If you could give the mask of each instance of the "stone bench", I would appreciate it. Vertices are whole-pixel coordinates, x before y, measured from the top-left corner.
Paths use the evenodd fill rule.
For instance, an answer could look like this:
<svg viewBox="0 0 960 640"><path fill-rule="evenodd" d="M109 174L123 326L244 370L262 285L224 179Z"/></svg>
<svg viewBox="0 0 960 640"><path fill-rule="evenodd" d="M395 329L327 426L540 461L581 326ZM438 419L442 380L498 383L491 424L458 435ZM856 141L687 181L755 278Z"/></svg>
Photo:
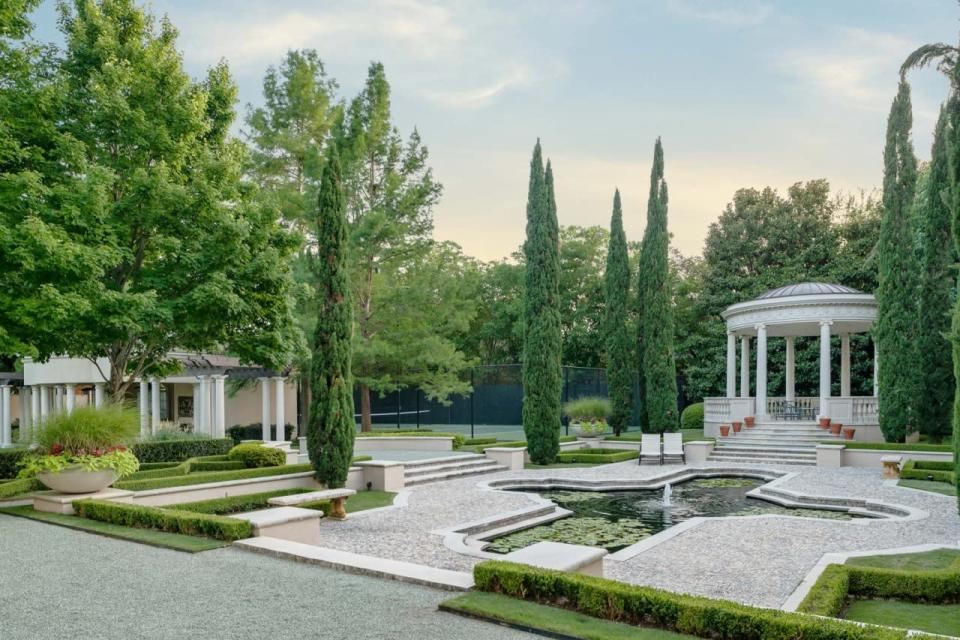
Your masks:
<svg viewBox="0 0 960 640"><path fill-rule="evenodd" d="M329 499L331 507L328 517L341 520L346 518L344 503L347 498L356 494L356 490L348 489L330 489L270 498L267 504L283 507L294 507L301 504Z"/></svg>
<svg viewBox="0 0 960 640"><path fill-rule="evenodd" d="M319 520L324 515L321 511L299 508L291 506L281 506L247 513L237 514L230 517L248 521L253 527L254 536L262 536L314 545L320 545L320 537Z"/></svg>
<svg viewBox="0 0 960 640"><path fill-rule="evenodd" d="M586 575L603 577L603 558L608 552L604 549L594 547L554 542L543 541L507 554L502 558L506 561L519 563L541 568L580 573Z"/></svg>
<svg viewBox="0 0 960 640"><path fill-rule="evenodd" d="M904 457L897 455L886 455L881 457L881 461L883 466L883 477L889 479L895 479L899 478L901 465Z"/></svg>

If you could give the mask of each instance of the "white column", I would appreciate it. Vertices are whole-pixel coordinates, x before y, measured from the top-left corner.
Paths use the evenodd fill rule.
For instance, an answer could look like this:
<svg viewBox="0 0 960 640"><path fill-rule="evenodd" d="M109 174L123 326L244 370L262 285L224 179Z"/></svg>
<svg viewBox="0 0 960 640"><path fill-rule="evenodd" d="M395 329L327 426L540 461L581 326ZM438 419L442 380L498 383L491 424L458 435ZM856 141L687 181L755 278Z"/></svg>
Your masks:
<svg viewBox="0 0 960 640"><path fill-rule="evenodd" d="M874 355L873 378L873 396L878 398L878 371L879 367L878 354L878 345L874 339Z"/></svg>
<svg viewBox="0 0 960 640"><path fill-rule="evenodd" d="M261 387L262 423L262 439L265 443L270 440L270 377L262 377L258 379Z"/></svg>
<svg viewBox="0 0 960 640"><path fill-rule="evenodd" d="M731 332L727 332L727 349L726 372L726 397L731 398L736 397L736 336Z"/></svg>
<svg viewBox="0 0 960 640"><path fill-rule="evenodd" d="M830 417L827 413L829 400L831 394L830 327L833 322L827 321L820 321L820 362L819 373L820 401L820 417Z"/></svg>
<svg viewBox="0 0 960 640"><path fill-rule="evenodd" d="M199 415L201 427L201 432L208 435L211 433L211 424L210 417L211 413L210 404L210 379L206 376L198 376L200 383L200 393L201 405Z"/></svg>
<svg viewBox="0 0 960 640"><path fill-rule="evenodd" d="M155 434L158 431L160 423L160 381L155 377L150 377L151 389L151 406L150 427L151 433Z"/></svg>
<svg viewBox="0 0 960 640"><path fill-rule="evenodd" d="M215 418L214 419L212 429L212 436L216 438L221 438L225 437L225 375L211 375L213 382L213 405Z"/></svg>
<svg viewBox="0 0 960 640"><path fill-rule="evenodd" d="M20 393L20 406L21 410L20 417L19 443L25 443L29 442L29 435L31 431L33 423L33 395L31 387L27 386L22 386Z"/></svg>
<svg viewBox="0 0 960 640"><path fill-rule="evenodd" d="M55 385L52 400L52 405L50 413L53 415L60 413L62 410L62 390L60 385Z"/></svg>
<svg viewBox="0 0 960 640"><path fill-rule="evenodd" d="M851 343L849 334L845 333L841 335L841 391L840 395L843 397L851 397Z"/></svg>
<svg viewBox="0 0 960 640"><path fill-rule="evenodd" d="M275 414L277 427L276 440L281 441L284 439L285 433L284 427L285 423L285 409L284 405L285 397L284 377L278 376L273 378L275 385Z"/></svg>
<svg viewBox="0 0 960 640"><path fill-rule="evenodd" d="M11 399L11 387L8 383L0 386L0 447L8 447L12 445Z"/></svg>
<svg viewBox="0 0 960 640"><path fill-rule="evenodd" d="M749 336L741 336L741 345L740 398L750 398L750 375L749 371L750 361L750 340Z"/></svg>
<svg viewBox="0 0 960 640"><path fill-rule="evenodd" d="M38 413L41 423L45 422L49 414L49 388L45 385L40 385L39 404L39 411Z"/></svg>
<svg viewBox="0 0 960 640"><path fill-rule="evenodd" d="M199 411L201 402L200 397L200 384L198 378L193 384L193 411L192 420L194 433L200 433L199 424Z"/></svg>
<svg viewBox="0 0 960 640"><path fill-rule="evenodd" d="M99 407L103 406L105 394L105 383L96 383L94 386L94 401L95 407Z"/></svg>
<svg viewBox="0 0 960 640"><path fill-rule="evenodd" d="M760 324L756 326L757 334L757 343L756 347L757 351L756 396L756 403L755 414L763 418L767 413L767 330L765 324Z"/></svg>
<svg viewBox="0 0 960 640"><path fill-rule="evenodd" d="M40 393L38 388L31 388L30 398L31 408L31 439L32 441L32 436L36 431L40 423L41 414L40 403Z"/></svg>
<svg viewBox="0 0 960 640"><path fill-rule="evenodd" d="M795 401L795 338L792 336L787 336L786 339L785 388L785 397L787 401Z"/></svg>
<svg viewBox="0 0 960 640"><path fill-rule="evenodd" d="M146 437L149 433L149 384L146 378L141 378L139 392L140 433L142 437Z"/></svg>
<svg viewBox="0 0 960 640"><path fill-rule="evenodd" d="M68 416L73 412L75 404L75 385L71 384L67 384L64 388L64 409Z"/></svg>

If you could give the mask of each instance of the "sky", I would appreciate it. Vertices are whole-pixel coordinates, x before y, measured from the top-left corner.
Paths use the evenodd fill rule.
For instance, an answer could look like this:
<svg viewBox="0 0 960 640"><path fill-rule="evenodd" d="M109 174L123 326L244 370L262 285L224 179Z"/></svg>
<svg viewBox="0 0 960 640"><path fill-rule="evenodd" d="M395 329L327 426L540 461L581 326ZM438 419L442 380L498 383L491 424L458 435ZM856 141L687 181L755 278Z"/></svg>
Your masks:
<svg viewBox="0 0 960 640"><path fill-rule="evenodd" d="M670 191L669 227L675 247L687 256L701 253L707 230L739 188L771 186L783 191L795 182L826 177L837 192L880 192L885 122L903 58L921 43L957 41L960 6L952 0L624 0L462 0L154 0L146 6L178 27L185 68L197 78L221 59L226 59L239 85L241 113L262 103L262 75L290 49L315 48L347 100L361 89L370 61L383 62L391 85L394 122L405 136L416 126L430 152L430 163L445 192L434 213L436 239L457 241L466 253L488 261L510 255L523 240L530 152L538 136L554 168L560 225L609 225L614 188L622 190L625 230L630 241L642 238L654 140L660 135L665 148L665 175ZM929 159L932 129L948 84L935 70L913 72L914 143L920 159ZM58 41L55 1L47 0L33 13L37 40Z"/></svg>

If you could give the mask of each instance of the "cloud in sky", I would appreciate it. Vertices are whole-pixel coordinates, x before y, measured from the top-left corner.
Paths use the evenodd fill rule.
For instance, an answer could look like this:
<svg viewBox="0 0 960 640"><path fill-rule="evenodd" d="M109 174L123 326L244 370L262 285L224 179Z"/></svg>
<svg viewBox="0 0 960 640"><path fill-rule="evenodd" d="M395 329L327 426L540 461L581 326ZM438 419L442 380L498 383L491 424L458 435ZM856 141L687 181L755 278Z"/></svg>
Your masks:
<svg viewBox="0 0 960 640"><path fill-rule="evenodd" d="M761 2L720 2L716 0L670 0L667 5L670 12L679 17L734 27L743 27L756 26L766 22L773 12L772 8L769 4Z"/></svg>

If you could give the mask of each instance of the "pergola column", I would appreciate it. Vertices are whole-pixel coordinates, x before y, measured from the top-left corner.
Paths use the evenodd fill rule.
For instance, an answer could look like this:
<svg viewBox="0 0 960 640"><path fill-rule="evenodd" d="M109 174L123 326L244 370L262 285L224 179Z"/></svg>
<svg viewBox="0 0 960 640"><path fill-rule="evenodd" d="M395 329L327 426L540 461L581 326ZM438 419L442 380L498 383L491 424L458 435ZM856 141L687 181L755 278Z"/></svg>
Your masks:
<svg viewBox="0 0 960 640"><path fill-rule="evenodd" d="M731 398L736 397L736 336L731 332L727 332L727 339L726 372L726 397Z"/></svg>
<svg viewBox="0 0 960 640"><path fill-rule="evenodd" d="M3 383L0 387L0 447L8 447L12 446L11 396L11 386Z"/></svg>
<svg viewBox="0 0 960 640"><path fill-rule="evenodd" d="M64 387L64 409L67 414L68 415L72 414L75 404L75 384L66 384Z"/></svg>
<svg viewBox="0 0 960 640"><path fill-rule="evenodd" d="M795 401L795 340L794 336L788 336L785 338L786 344L785 381L785 397L787 401Z"/></svg>
<svg viewBox="0 0 960 640"><path fill-rule="evenodd" d="M214 412L214 418L211 430L212 436L216 438L223 438L225 434L225 375L212 375L211 378L213 382L213 400L212 405Z"/></svg>
<svg viewBox="0 0 960 640"><path fill-rule="evenodd" d="M140 429L141 437L146 437L149 433L149 381L145 378L141 378L139 385L139 401Z"/></svg>
<svg viewBox="0 0 960 640"><path fill-rule="evenodd" d="M750 340L749 336L741 336L741 354L740 385L740 398L749 398L750 390L750 375L749 371L750 357Z"/></svg>
<svg viewBox="0 0 960 640"><path fill-rule="evenodd" d="M31 388L30 396L31 414L31 441L33 440L33 436L35 435L40 424L41 414L40 404L41 396L38 388Z"/></svg>
<svg viewBox="0 0 960 640"><path fill-rule="evenodd" d="M200 393L199 381L197 378L192 384L193 398L192 413L193 433L200 433L199 424Z"/></svg>
<svg viewBox="0 0 960 640"><path fill-rule="evenodd" d="M275 412L277 428L276 440L280 441L284 440L285 434L285 408L284 403L285 399L284 376L278 376L273 378L275 385Z"/></svg>
<svg viewBox="0 0 960 640"><path fill-rule="evenodd" d="M833 321L820 321L820 363L819 368L820 404L820 408L819 412L821 417L829 417L827 412L831 390L830 343L830 327Z"/></svg>
<svg viewBox="0 0 960 640"><path fill-rule="evenodd" d="M95 383L94 388L94 403L95 407L99 407L103 406L105 395L105 383Z"/></svg>
<svg viewBox="0 0 960 640"><path fill-rule="evenodd" d="M41 423L45 422L49 414L49 390L47 385L40 385L39 388L40 391L39 396L39 410L38 414Z"/></svg>
<svg viewBox="0 0 960 640"><path fill-rule="evenodd" d="M20 405L21 411L20 420L19 443L25 443L29 442L30 433L33 425L33 397L32 388L28 386L22 386L20 392Z"/></svg>
<svg viewBox="0 0 960 640"><path fill-rule="evenodd" d="M158 431L160 423L160 381L155 377L150 377L151 390L150 405L150 431L154 434Z"/></svg>
<svg viewBox="0 0 960 640"><path fill-rule="evenodd" d="M757 334L757 347L756 401L755 414L762 417L766 416L767 410L767 330L765 324L760 324L756 326Z"/></svg>
<svg viewBox="0 0 960 640"><path fill-rule="evenodd" d="M210 411L209 404L210 404L209 381L207 376L197 376L199 387L199 406L195 410L196 421L202 434L210 434L210 420L209 422Z"/></svg>
<svg viewBox="0 0 960 640"><path fill-rule="evenodd" d="M262 440L265 442L270 441L270 377L260 377L259 380L261 388L261 399L262 411L261 415L262 431Z"/></svg>
<svg viewBox="0 0 960 640"><path fill-rule="evenodd" d="M62 410L62 389L60 385L54 385L53 389L54 389L52 400L51 414L54 415L60 413Z"/></svg>
<svg viewBox="0 0 960 640"><path fill-rule="evenodd" d="M878 365L879 361L878 356L878 346L876 340L874 340L874 351L873 374L873 396L878 398Z"/></svg>
<svg viewBox="0 0 960 640"><path fill-rule="evenodd" d="M847 332L841 335L841 391L840 395L843 397L851 397L851 345L850 336Z"/></svg>

